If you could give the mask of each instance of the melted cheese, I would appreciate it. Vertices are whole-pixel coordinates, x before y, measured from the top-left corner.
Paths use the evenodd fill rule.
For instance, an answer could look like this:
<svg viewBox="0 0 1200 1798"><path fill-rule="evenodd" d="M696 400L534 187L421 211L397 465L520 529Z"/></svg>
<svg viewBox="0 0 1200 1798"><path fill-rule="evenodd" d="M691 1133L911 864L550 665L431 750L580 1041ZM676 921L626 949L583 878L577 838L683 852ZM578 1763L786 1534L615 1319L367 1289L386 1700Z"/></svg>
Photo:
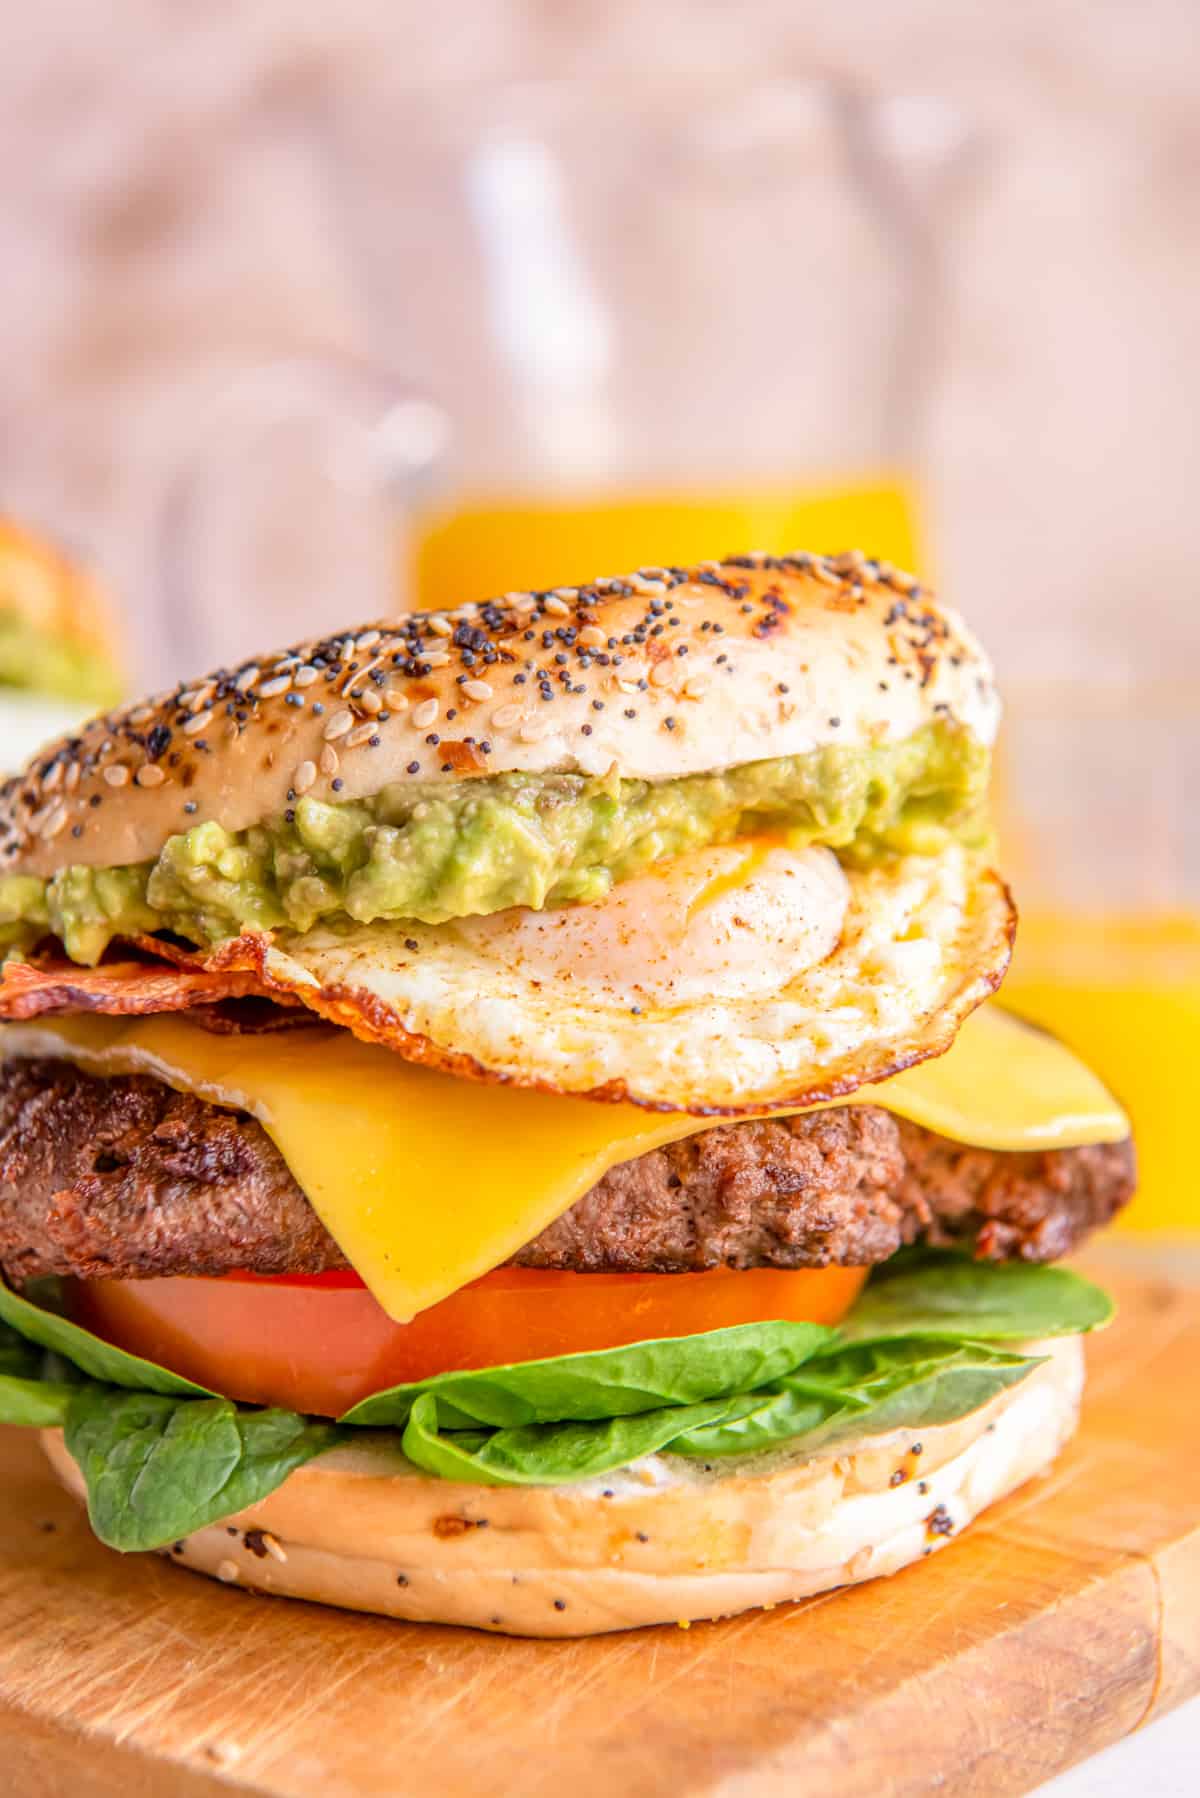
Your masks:
<svg viewBox="0 0 1200 1798"><path fill-rule="evenodd" d="M612 1167L664 1144L720 1125L720 1119L653 1112L499 1085L478 1084L427 1071L348 1035L304 1030L241 1037L211 1034L175 1014L143 1018L77 1017L1 1027L0 1054L65 1058L100 1076L143 1072L217 1104L246 1110L263 1124L326 1227L385 1310L402 1322L501 1263L564 1212ZM1098 1080L1066 1047L992 1006L969 1017L951 1051L880 1084L861 1088L842 1103L873 1103L965 1145L1001 1150L1025 1150L1118 1140L1129 1134L1128 1119Z"/></svg>

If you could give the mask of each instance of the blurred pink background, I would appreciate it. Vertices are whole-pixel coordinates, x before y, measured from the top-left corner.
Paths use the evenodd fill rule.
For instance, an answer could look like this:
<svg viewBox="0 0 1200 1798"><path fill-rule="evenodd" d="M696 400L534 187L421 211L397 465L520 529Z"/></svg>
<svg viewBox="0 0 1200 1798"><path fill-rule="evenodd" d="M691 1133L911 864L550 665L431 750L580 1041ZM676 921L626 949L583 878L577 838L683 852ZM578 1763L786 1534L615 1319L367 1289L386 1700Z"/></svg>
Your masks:
<svg viewBox="0 0 1200 1798"><path fill-rule="evenodd" d="M263 357L316 347L358 351L379 331L358 271L350 266L325 158L335 140L350 193L372 208L380 241L403 231L380 158L405 171L417 115L461 118L502 80L566 76L587 82L714 80L729 94L765 71L834 71L875 90L952 104L970 123L975 146L968 187L948 234L921 452L940 584L969 611L1010 680L1175 675L1197 666L1193 523L1200 480L1196 322L1200 309L1200 35L1190 0L1019 0L986 9L930 0L878 0L814 12L771 0L755 4L463 4L438 10L384 0L344 0L337 6L252 0L233 9L144 0L98 8L49 0L10 18L0 76L0 495L84 547L143 619L140 673L173 674L170 620L155 619L150 533L167 470L195 444L229 373ZM346 500L323 492L312 505L329 508L329 539L365 528ZM306 504L305 557L323 535ZM279 556L288 556L286 520L270 527ZM341 620L363 608L342 592L333 613Z"/></svg>

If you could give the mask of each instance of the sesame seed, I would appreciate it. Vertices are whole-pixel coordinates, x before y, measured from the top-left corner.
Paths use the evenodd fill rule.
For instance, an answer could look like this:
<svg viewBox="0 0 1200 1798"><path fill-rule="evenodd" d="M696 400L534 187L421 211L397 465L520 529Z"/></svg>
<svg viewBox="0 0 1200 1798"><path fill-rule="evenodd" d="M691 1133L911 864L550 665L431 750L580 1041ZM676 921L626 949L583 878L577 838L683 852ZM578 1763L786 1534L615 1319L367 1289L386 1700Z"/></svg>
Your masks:
<svg viewBox="0 0 1200 1798"><path fill-rule="evenodd" d="M236 1563L231 1559L226 1558L219 1562L216 1569L216 1578L225 1583L236 1583L239 1578L239 1569Z"/></svg>
<svg viewBox="0 0 1200 1798"><path fill-rule="evenodd" d="M319 759L319 767L321 772L328 776L336 774L339 764L339 758L332 746L327 744L322 749Z"/></svg>
<svg viewBox="0 0 1200 1798"><path fill-rule="evenodd" d="M544 735L548 727L547 721L534 719L526 722L518 733L520 741L526 744L532 744L538 742Z"/></svg>
<svg viewBox="0 0 1200 1798"><path fill-rule="evenodd" d="M469 679L462 684L462 691L470 699L477 702L483 702L493 697L493 688L487 681L476 679Z"/></svg>
<svg viewBox="0 0 1200 1798"><path fill-rule="evenodd" d="M146 763L139 769L134 777L138 786L145 788L153 788L164 784L167 777L165 771L156 763Z"/></svg>
<svg viewBox="0 0 1200 1798"><path fill-rule="evenodd" d="M361 746L371 740L375 732L375 724L370 721L360 724L348 733L345 739L346 747L351 749Z"/></svg>
<svg viewBox="0 0 1200 1798"><path fill-rule="evenodd" d="M424 730L436 720L439 710L439 701L435 698L431 698L422 702L413 709L411 717L412 726L420 730Z"/></svg>
<svg viewBox="0 0 1200 1798"><path fill-rule="evenodd" d="M123 787L128 783L131 777L129 768L122 764L111 764L104 768L102 777L109 786L116 788Z"/></svg>
<svg viewBox="0 0 1200 1798"><path fill-rule="evenodd" d="M316 780L318 771L315 763L309 759L299 765L295 771L292 782L294 790L297 794L304 794L312 787Z"/></svg>
<svg viewBox="0 0 1200 1798"><path fill-rule="evenodd" d="M372 648L380 641L381 633L378 629L372 628L360 634L356 640L356 645L359 650L366 651Z"/></svg>
<svg viewBox="0 0 1200 1798"><path fill-rule="evenodd" d="M543 609L547 614L558 617L565 617L570 615L570 609L567 603L556 594L552 593L543 600Z"/></svg>
<svg viewBox="0 0 1200 1798"><path fill-rule="evenodd" d="M264 699L269 699L280 695L288 691L292 682L292 676L290 672L273 677L259 686L259 696Z"/></svg>
<svg viewBox="0 0 1200 1798"><path fill-rule="evenodd" d="M423 652L423 658L426 668L430 670L448 665L451 659L449 651L445 650L432 650Z"/></svg>
<svg viewBox="0 0 1200 1798"><path fill-rule="evenodd" d="M211 709L191 716L182 726L183 734L193 738L211 723L214 715Z"/></svg>
<svg viewBox="0 0 1200 1798"><path fill-rule="evenodd" d="M383 707L383 703L377 692L370 689L355 696L355 700L361 709L372 715L379 713Z"/></svg>
<svg viewBox="0 0 1200 1798"><path fill-rule="evenodd" d="M518 703L509 703L496 708L491 717L491 723L495 728L503 730L517 723L522 715L523 707Z"/></svg>
<svg viewBox="0 0 1200 1798"><path fill-rule="evenodd" d="M435 613L426 615L424 622L431 633L439 637L448 638L453 634L453 626L444 616Z"/></svg>
<svg viewBox="0 0 1200 1798"><path fill-rule="evenodd" d="M234 685L237 690L244 693L250 690L260 678L260 668L256 665L251 665L241 671L234 681Z"/></svg>
<svg viewBox="0 0 1200 1798"><path fill-rule="evenodd" d="M64 775L64 765L60 760L52 765L42 781L42 790L44 794L49 795L56 791L63 781Z"/></svg>
<svg viewBox="0 0 1200 1798"><path fill-rule="evenodd" d="M44 839L49 839L58 835L67 823L68 812L64 802L58 801L49 810L48 814L43 813L43 820L40 833Z"/></svg>
<svg viewBox="0 0 1200 1798"><path fill-rule="evenodd" d="M128 715L128 722L133 726L139 728L151 721L154 714L153 708L147 705L142 705L133 709Z"/></svg>
<svg viewBox="0 0 1200 1798"><path fill-rule="evenodd" d="M603 648L606 643L606 633L600 626L593 624L583 626L578 635L578 644L584 648Z"/></svg>
<svg viewBox="0 0 1200 1798"><path fill-rule="evenodd" d="M320 678L319 669L307 664L299 667L295 670L292 677L294 686L298 688L305 688L315 683Z"/></svg>
<svg viewBox="0 0 1200 1798"><path fill-rule="evenodd" d="M400 712L406 710L410 703L407 695L400 689L394 686L384 688L383 698L388 708L393 712Z"/></svg>
<svg viewBox="0 0 1200 1798"><path fill-rule="evenodd" d="M345 736L354 727L354 714L348 709L340 709L330 717L324 728L323 737L326 742L334 741Z"/></svg>

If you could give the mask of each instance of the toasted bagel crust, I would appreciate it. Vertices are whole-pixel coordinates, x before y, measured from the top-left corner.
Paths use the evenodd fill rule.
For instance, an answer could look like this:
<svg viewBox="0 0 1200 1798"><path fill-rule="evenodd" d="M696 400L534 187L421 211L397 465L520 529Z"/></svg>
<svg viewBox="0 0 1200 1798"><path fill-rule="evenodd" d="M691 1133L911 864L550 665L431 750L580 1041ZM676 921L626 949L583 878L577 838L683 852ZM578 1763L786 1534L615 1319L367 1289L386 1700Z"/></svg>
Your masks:
<svg viewBox="0 0 1200 1798"><path fill-rule="evenodd" d="M994 738L999 711L989 664L970 633L915 580L853 552L836 558L752 556L685 569L648 568L626 577L439 612L410 614L266 656L101 718L46 749L0 790L0 869L46 877L70 865L111 866L153 859L168 837L206 819L235 832L280 813L306 793L327 801L366 798L395 781L448 782L507 771L605 773L656 780L808 752L823 745L895 742L936 718L958 721L986 743Z"/></svg>
<svg viewBox="0 0 1200 1798"><path fill-rule="evenodd" d="M601 1480L553 1488L499 1488L462 1485L423 1477L382 1437L324 1456L296 1472L262 1504L196 1532L168 1552L180 1565L259 1592L298 1597L413 1621L453 1623L514 1635L566 1637L730 1615L891 1573L939 1548L984 1509L1048 1466L1076 1428L1083 1378L1083 1346L1073 1337L1036 1346L1048 1359L1025 1379L967 1417L945 1425L902 1430L837 1445L812 1457L781 1454L753 1463L705 1466L659 1455ZM52 1467L69 1490L82 1497L82 1479L57 1430L42 1436Z"/></svg>

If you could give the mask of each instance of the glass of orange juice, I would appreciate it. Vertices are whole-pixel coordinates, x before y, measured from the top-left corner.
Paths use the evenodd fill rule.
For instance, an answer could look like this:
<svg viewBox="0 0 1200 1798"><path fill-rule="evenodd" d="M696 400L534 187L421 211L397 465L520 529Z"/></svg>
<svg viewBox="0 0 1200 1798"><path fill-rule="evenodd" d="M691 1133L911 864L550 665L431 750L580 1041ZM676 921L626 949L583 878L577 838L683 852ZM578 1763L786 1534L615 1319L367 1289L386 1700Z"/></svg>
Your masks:
<svg viewBox="0 0 1200 1798"><path fill-rule="evenodd" d="M1010 691L1000 754L999 792L1003 863L1015 886L1022 914L1013 965L1001 1001L1065 1038L1097 1067L1132 1114L1139 1151L1140 1190L1124 1221L1130 1229L1148 1231L1200 1230L1200 1191L1192 1126L1200 1110L1200 819L1194 798L1200 784L1200 686L1131 683L1121 687L1019 687Z"/></svg>
<svg viewBox="0 0 1200 1798"><path fill-rule="evenodd" d="M430 607L459 604L516 588L570 584L647 563L686 562L739 551L861 548L904 567L919 563L921 424L938 372L943 252L971 167L972 135L943 103L872 94L834 78L778 69L735 82L626 74L619 80L529 82L414 96L401 69L381 69L371 91L314 137L351 320L345 345L303 347L251 365L213 405L208 444L176 478L165 514L171 649L191 665L253 649L270 633L337 627L354 586L364 615L385 596L355 529L357 499L339 502L313 463L324 458L384 505L390 534L386 599ZM232 609L225 598L251 576L255 605Z"/></svg>
<svg viewBox="0 0 1200 1798"><path fill-rule="evenodd" d="M439 489L407 515L401 573L422 606L449 605L512 589L553 586L651 563L682 563L746 548L832 550L858 544L905 567L917 562L916 466L938 328L939 254L969 143L961 121L942 105L868 96L852 85L781 72L736 86L643 79L604 85L539 84L492 95L464 133L444 141L436 172L461 195L466 257L479 313L469 352L426 320L424 371L455 425Z"/></svg>

